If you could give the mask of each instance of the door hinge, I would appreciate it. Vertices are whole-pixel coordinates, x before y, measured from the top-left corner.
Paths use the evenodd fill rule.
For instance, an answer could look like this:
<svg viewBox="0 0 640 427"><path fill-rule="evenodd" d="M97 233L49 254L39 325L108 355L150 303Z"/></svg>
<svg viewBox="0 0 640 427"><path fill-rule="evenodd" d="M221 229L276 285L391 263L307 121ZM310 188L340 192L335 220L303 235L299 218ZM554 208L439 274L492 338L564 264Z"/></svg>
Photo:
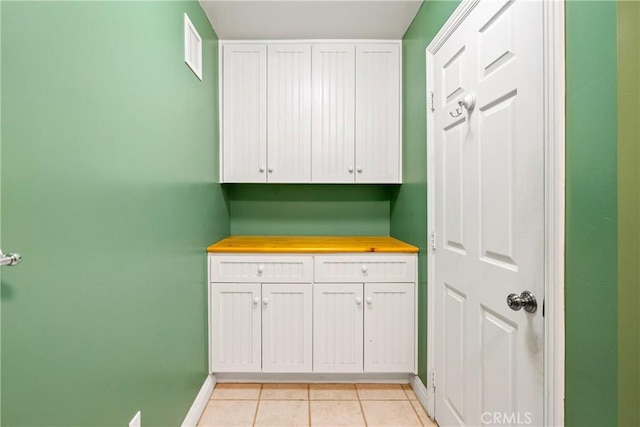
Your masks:
<svg viewBox="0 0 640 427"><path fill-rule="evenodd" d="M431 249L435 251L436 249L436 233L432 231L430 234L430 241Z"/></svg>
<svg viewBox="0 0 640 427"><path fill-rule="evenodd" d="M434 391L436 387L436 374L435 370L432 370L431 373L431 387Z"/></svg>
<svg viewBox="0 0 640 427"><path fill-rule="evenodd" d="M435 112L434 96L434 92L432 90L430 93L430 108L431 112Z"/></svg>

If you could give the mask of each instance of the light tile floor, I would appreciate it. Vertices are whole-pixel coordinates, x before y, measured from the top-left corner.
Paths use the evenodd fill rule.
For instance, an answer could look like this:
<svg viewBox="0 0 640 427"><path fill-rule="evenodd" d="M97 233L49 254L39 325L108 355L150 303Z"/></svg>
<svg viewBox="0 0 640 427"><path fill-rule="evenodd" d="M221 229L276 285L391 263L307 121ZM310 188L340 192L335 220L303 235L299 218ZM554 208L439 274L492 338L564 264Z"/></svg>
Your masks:
<svg viewBox="0 0 640 427"><path fill-rule="evenodd" d="M437 427L429 418L409 385L389 384L217 384L198 425L202 427L225 426L270 426L274 427L297 426L327 426L331 427L346 426L352 427L361 426L414 426Z"/></svg>

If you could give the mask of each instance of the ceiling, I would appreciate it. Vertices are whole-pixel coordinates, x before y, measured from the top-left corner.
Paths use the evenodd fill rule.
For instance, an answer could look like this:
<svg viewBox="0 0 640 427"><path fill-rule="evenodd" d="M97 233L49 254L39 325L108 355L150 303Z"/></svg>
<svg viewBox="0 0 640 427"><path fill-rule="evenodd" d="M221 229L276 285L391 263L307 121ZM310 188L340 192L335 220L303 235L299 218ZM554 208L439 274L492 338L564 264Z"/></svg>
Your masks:
<svg viewBox="0 0 640 427"><path fill-rule="evenodd" d="M283 1L259 0L199 0L220 40L281 39L401 39L421 6L423 0L287 0Z"/></svg>

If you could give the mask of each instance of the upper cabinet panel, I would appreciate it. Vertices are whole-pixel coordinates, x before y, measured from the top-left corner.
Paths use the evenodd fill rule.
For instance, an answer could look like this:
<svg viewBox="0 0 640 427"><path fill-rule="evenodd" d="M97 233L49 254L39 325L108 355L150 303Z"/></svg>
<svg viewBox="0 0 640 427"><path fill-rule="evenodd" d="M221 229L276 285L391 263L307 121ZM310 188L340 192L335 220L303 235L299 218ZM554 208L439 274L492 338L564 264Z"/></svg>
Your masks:
<svg viewBox="0 0 640 427"><path fill-rule="evenodd" d="M354 183L355 137L355 124L354 120L355 102L355 44L318 44L313 46L313 129L312 133L313 147L312 170L313 182L326 183Z"/></svg>
<svg viewBox="0 0 640 427"><path fill-rule="evenodd" d="M311 44L275 44L268 46L268 109L267 151L268 155L267 169L268 167L267 181L280 183L293 182L311 182Z"/></svg>
<svg viewBox="0 0 640 427"><path fill-rule="evenodd" d="M308 41L268 42L230 42L221 42L223 62L221 81L222 154L221 158L222 182L289 183L401 183L401 134L400 123L401 53L399 41L375 42L338 41L330 43Z"/></svg>
<svg viewBox="0 0 640 427"><path fill-rule="evenodd" d="M236 45L224 45L223 50L222 109L222 139L223 143L222 168L224 182L266 182L266 138L267 84L266 77L267 51L265 45L255 44L238 44Z"/></svg>
<svg viewBox="0 0 640 427"><path fill-rule="evenodd" d="M356 139L356 183L395 183L401 181L400 172L401 135L400 126L400 48L399 44L383 43L381 44L358 44L356 48L356 109L355 113Z"/></svg>

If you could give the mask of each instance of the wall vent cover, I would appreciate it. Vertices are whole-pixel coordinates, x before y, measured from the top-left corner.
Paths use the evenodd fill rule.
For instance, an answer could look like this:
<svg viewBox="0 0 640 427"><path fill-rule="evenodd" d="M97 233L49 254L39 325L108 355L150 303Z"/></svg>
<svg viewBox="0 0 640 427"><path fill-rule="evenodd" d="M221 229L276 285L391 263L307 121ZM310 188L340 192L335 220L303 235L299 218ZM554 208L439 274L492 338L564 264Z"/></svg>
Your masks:
<svg viewBox="0 0 640 427"><path fill-rule="evenodd" d="M202 39L186 13L184 15L184 35L185 57L185 62L193 71L200 80L202 80Z"/></svg>

